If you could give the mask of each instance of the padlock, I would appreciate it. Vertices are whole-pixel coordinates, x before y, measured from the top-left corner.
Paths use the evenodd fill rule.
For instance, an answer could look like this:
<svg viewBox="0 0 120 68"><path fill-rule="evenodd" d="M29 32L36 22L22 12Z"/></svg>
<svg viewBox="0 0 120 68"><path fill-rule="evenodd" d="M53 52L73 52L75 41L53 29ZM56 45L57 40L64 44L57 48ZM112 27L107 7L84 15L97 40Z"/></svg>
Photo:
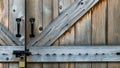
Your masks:
<svg viewBox="0 0 120 68"><path fill-rule="evenodd" d="M25 68L25 62L26 61L23 60L19 61L19 68Z"/></svg>

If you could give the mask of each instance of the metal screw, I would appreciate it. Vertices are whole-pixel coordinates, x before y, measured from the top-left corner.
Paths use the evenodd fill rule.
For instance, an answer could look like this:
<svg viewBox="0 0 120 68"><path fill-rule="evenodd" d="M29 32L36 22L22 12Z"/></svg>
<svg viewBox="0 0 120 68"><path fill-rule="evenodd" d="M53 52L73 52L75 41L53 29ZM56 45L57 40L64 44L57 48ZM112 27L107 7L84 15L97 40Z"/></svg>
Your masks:
<svg viewBox="0 0 120 68"><path fill-rule="evenodd" d="M87 55L88 55L88 53L84 54Z"/></svg>
<svg viewBox="0 0 120 68"><path fill-rule="evenodd" d="M72 54L70 53L67 55L72 56Z"/></svg>
<svg viewBox="0 0 120 68"><path fill-rule="evenodd" d="M81 55L81 53L77 54L80 55Z"/></svg>
<svg viewBox="0 0 120 68"><path fill-rule="evenodd" d="M50 54L46 54L46 56L50 56Z"/></svg>
<svg viewBox="0 0 120 68"><path fill-rule="evenodd" d="M54 53L53 56L56 56L56 53Z"/></svg>
<svg viewBox="0 0 120 68"><path fill-rule="evenodd" d="M7 60L9 60L8 56L6 59Z"/></svg>
<svg viewBox="0 0 120 68"><path fill-rule="evenodd" d="M61 55L66 55L64 53Z"/></svg>

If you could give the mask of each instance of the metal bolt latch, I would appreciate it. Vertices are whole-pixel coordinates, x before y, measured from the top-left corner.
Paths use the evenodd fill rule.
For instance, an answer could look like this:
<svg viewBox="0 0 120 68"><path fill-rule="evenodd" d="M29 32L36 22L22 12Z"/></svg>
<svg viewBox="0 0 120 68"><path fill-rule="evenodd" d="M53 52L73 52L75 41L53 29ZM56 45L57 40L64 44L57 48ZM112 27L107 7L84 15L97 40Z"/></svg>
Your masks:
<svg viewBox="0 0 120 68"><path fill-rule="evenodd" d="M16 37L21 37L20 30L20 26L21 18L17 18L16 20L17 24L17 32Z"/></svg>
<svg viewBox="0 0 120 68"><path fill-rule="evenodd" d="M31 24L31 31L30 38L31 38L35 37L34 32L34 26L35 18L30 18L30 20L29 20Z"/></svg>

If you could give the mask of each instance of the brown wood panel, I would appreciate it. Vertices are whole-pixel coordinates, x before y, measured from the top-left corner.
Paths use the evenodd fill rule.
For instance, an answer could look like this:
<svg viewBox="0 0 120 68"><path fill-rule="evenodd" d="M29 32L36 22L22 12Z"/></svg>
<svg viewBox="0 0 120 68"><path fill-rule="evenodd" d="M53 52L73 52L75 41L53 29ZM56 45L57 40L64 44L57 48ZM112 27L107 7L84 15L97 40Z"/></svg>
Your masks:
<svg viewBox="0 0 120 68"><path fill-rule="evenodd" d="M27 35L26 39L27 43L30 43L28 42L34 38L30 38L31 30L31 24L29 20L31 18L35 18L34 28L34 32L35 36L41 33L42 32L41 28L42 29L43 15L42 17L43 11L43 7L42 3L43 5L43 0L26 0L26 26L27 24L26 29L26 37ZM42 68L42 63L27 63L27 68Z"/></svg>
<svg viewBox="0 0 120 68"><path fill-rule="evenodd" d="M36 0L26 0L26 41L27 43L25 44L29 43L30 39L31 40L33 39L29 37L31 36L29 36L31 33L31 25L29 19L31 18L35 18L35 12L36 14L35 9L35 4ZM40 5L40 7L41 7L41 6ZM36 28L35 27L35 29L36 29Z"/></svg>
<svg viewBox="0 0 120 68"><path fill-rule="evenodd" d="M8 0L0 0L0 23L2 23L7 29L8 27ZM2 35L0 38L0 45L5 45L6 44L4 40L2 39Z"/></svg>
<svg viewBox="0 0 120 68"><path fill-rule="evenodd" d="M58 17L58 8L57 10L58 6L57 4L58 2L57 1L59 0L43 0L43 29L45 29L49 24L52 20L56 18L57 15ZM43 63L43 68L58 68L58 63Z"/></svg>
<svg viewBox="0 0 120 68"><path fill-rule="evenodd" d="M94 44L98 45L97 44L99 45L102 44L102 45L106 44L106 24L107 20L106 22L107 18L106 20L107 15L106 17L107 5L107 0L100 0L98 4L92 9L92 42L93 46ZM92 68L107 68L107 63L92 63Z"/></svg>
<svg viewBox="0 0 120 68"><path fill-rule="evenodd" d="M60 44L58 45L65 45L70 44L74 44L74 26L72 26L69 30L60 37L59 42ZM59 0L59 14L63 14L61 13L70 6L74 1L75 0ZM74 68L74 63L59 63L59 68Z"/></svg>
<svg viewBox="0 0 120 68"><path fill-rule="evenodd" d="M75 29L75 44L83 45L84 44L91 44L91 10L83 16L84 17L77 21L78 22L74 25L76 26ZM75 63L75 67L78 68L91 68L91 63Z"/></svg>
<svg viewBox="0 0 120 68"><path fill-rule="evenodd" d="M120 27L120 8L117 6L120 6L120 0L108 0L108 44L120 44L120 29L119 31ZM120 68L120 63L109 63L108 66L108 68Z"/></svg>

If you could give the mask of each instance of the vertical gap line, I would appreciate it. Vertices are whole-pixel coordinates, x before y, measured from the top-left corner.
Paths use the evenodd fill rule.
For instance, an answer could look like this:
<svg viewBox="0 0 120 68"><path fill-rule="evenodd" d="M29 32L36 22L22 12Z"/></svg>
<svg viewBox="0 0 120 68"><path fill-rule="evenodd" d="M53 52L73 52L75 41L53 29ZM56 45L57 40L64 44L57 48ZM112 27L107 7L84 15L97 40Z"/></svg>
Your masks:
<svg viewBox="0 0 120 68"><path fill-rule="evenodd" d="M106 5L106 19L105 28L105 32L106 30L105 34L106 38L105 36L106 41L106 45L108 45L108 0L105 2L107 2Z"/></svg>

